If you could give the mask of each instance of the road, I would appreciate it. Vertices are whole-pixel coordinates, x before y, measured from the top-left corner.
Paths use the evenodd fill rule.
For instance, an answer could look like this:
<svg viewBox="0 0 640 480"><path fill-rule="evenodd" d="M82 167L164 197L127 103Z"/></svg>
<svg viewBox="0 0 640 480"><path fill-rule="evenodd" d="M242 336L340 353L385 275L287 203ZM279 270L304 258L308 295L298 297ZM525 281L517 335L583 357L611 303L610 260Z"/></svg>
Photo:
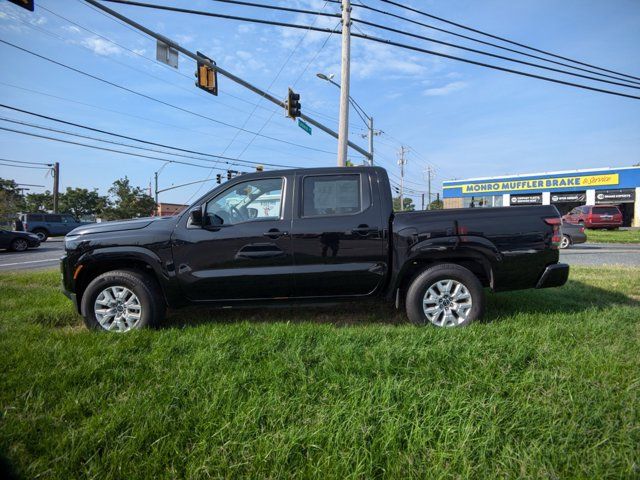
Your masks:
<svg viewBox="0 0 640 480"><path fill-rule="evenodd" d="M560 257L560 261L572 265L586 265L590 266L613 265L620 265L640 267L640 244L593 244L587 243L573 246L565 250L561 250Z"/></svg>
<svg viewBox="0 0 640 480"><path fill-rule="evenodd" d="M572 265L588 265L592 266L605 265L623 265L640 267L640 244L581 244L560 252L560 261ZM57 268L59 260L63 253L63 245L62 238L50 239L38 248L21 253L11 252L0 252L0 271L14 271Z"/></svg>
<svg viewBox="0 0 640 480"><path fill-rule="evenodd" d="M24 252L12 252L0 251L0 272L9 271L17 271L58 268L60 257L64 254L63 237L58 238L52 238L41 244L40 248L31 249Z"/></svg>

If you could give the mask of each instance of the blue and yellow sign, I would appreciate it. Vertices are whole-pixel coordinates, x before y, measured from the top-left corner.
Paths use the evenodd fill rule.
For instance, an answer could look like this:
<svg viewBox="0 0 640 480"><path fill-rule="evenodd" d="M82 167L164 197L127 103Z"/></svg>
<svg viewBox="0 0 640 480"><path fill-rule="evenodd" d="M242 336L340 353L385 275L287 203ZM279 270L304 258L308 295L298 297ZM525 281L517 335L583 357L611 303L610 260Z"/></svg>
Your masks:
<svg viewBox="0 0 640 480"><path fill-rule="evenodd" d="M489 178L474 180L443 181L443 197L448 198L466 196L501 195L505 193L538 193L544 191L582 191L590 189L605 189L634 187L640 185L640 169L636 167L607 170L584 171L575 173L563 172L552 174L496 178Z"/></svg>

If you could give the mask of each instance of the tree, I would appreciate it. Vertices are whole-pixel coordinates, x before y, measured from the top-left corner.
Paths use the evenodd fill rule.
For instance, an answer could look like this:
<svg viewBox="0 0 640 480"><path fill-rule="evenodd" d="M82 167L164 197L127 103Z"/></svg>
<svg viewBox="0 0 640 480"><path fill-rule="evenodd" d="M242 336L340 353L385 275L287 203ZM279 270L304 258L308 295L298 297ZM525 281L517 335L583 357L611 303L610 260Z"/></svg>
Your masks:
<svg viewBox="0 0 640 480"><path fill-rule="evenodd" d="M19 188L14 180L0 178L0 219L3 220L15 217L17 213L24 208L24 200Z"/></svg>
<svg viewBox="0 0 640 480"><path fill-rule="evenodd" d="M87 215L100 215L107 206L107 197L99 195L97 189L91 190L84 188L75 188L67 187L65 192L60 195L59 206L60 213L69 213L78 218Z"/></svg>
<svg viewBox="0 0 640 480"><path fill-rule="evenodd" d="M144 192L144 189L137 187L132 187L129 180L126 176L115 181L109 191L109 196L108 205L104 210L104 217L110 220L123 219L150 216L156 208L156 204L153 198Z"/></svg>
<svg viewBox="0 0 640 480"><path fill-rule="evenodd" d="M443 209L443 201L438 197L437 199L431 202L430 207L431 210L436 210Z"/></svg>
<svg viewBox="0 0 640 480"><path fill-rule="evenodd" d="M408 197L404 197L403 199L404 211L413 211L415 210L415 206L412 199ZM393 210L396 211L400 211L400 196L393 198Z"/></svg>
<svg viewBox="0 0 640 480"><path fill-rule="evenodd" d="M53 194L48 190L43 193L30 193L25 196L25 212L38 212L42 211L45 212L53 210Z"/></svg>

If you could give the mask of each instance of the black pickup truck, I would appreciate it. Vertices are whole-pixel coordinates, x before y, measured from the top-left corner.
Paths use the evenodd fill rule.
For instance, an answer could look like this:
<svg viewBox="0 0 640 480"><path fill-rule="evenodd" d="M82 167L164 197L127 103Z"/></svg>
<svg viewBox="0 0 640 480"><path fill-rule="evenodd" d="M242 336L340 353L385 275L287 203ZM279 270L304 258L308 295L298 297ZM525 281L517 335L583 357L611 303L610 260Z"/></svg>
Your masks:
<svg viewBox="0 0 640 480"><path fill-rule="evenodd" d="M380 297L405 307L409 319L416 324L431 324L442 327L465 326L483 315L485 286L497 291L562 286L568 278L569 266L559 263L560 217L554 206L462 209L394 213L388 175L380 167L354 167L282 170L242 175L214 189L177 216L102 223L79 227L65 237L66 254L61 261L64 291L82 314L88 327L119 332L161 324L167 307L201 304L223 307L320 302Z"/></svg>

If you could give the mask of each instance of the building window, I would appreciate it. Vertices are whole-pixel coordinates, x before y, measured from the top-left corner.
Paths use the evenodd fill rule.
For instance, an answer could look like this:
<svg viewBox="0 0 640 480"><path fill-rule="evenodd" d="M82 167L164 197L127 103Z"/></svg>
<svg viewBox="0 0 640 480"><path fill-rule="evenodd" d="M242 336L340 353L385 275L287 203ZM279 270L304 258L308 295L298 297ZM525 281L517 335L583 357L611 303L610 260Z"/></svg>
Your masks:
<svg viewBox="0 0 640 480"><path fill-rule="evenodd" d="M463 206L466 208L478 208L499 207L503 206L503 195L494 195L492 196L483 196L463 197Z"/></svg>

